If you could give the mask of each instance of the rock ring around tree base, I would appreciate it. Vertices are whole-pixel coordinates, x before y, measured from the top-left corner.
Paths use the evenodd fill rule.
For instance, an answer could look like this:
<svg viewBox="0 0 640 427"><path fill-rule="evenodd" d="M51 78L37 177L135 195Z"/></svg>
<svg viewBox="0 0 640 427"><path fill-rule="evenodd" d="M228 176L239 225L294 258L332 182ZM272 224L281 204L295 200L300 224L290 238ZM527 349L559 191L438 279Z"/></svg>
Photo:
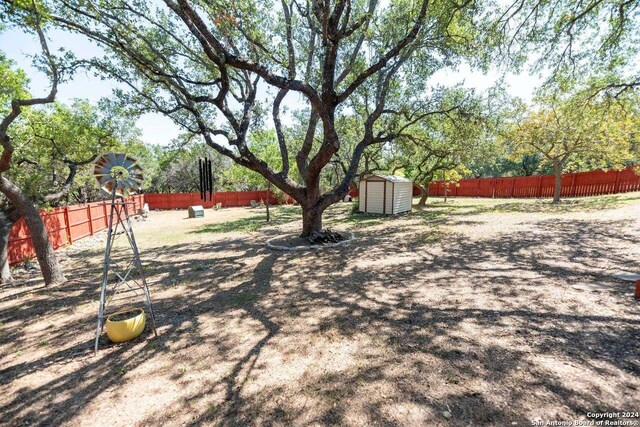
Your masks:
<svg viewBox="0 0 640 427"><path fill-rule="evenodd" d="M331 243L311 245L307 243L293 246L275 243L279 239L284 239L288 238L292 240L296 239L299 237L293 234L276 236L267 240L265 245L270 249L282 251L294 251L315 250L336 247L355 240L355 237L353 233L343 233L348 237L341 241L335 243Z"/></svg>

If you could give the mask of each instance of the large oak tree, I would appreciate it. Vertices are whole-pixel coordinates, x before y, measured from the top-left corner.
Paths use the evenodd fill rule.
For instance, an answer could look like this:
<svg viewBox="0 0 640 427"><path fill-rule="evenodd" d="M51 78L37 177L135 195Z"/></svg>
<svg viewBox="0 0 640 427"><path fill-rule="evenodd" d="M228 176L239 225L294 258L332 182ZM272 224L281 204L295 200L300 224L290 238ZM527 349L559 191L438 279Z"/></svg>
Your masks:
<svg viewBox="0 0 640 427"><path fill-rule="evenodd" d="M42 274L46 284L64 282L65 278L57 259L46 228L34 203L22 189L9 176L10 168L16 167L15 146L10 131L26 108L52 103L55 99L60 78L59 66L51 53L46 39L41 27L40 15L35 8L35 3L31 3L31 10L25 14L19 14L13 19L18 23L35 30L42 50L43 66L51 80L51 86L47 95L42 97L31 97L23 86L26 81L23 74L11 69L11 63L4 58L0 65L0 72L7 84L0 93L0 145L2 149L0 156L0 192L8 202L11 208L3 211L0 217L0 243L3 247L0 251L0 261L3 282L11 280L7 256L7 242L11 226L17 218L23 217L28 227Z"/></svg>
<svg viewBox="0 0 640 427"><path fill-rule="evenodd" d="M70 193L77 188L76 181L88 181L93 188L98 187L92 172L92 163L101 152L118 149L131 138L135 138L136 132L131 120L112 116L108 108L95 106L84 100L77 100L69 106L57 103L25 111L13 125L10 134L14 151L11 167L3 173L4 177L20 190L22 197L22 203L30 204L29 210L35 210L67 204ZM0 264L3 282L11 281L7 256L7 246L11 224L23 216L24 208L16 205L14 199L0 194L0 205L2 220L2 228L0 232Z"/></svg>
<svg viewBox="0 0 640 427"><path fill-rule="evenodd" d="M471 0L410 1L395 0L383 7L375 0L248 1L236 2L227 1L165 0L161 3L141 1L106 0L100 1L46 0L50 22L90 38L104 50L105 55L76 62L118 80L125 86L118 97L137 112L159 112L168 116L190 133L200 135L208 145L237 163L260 174L299 203L303 213L302 236L322 230L322 211L346 195L364 151L372 145L393 141L403 127L419 121L431 112L427 92L429 79L437 70L456 63L462 56L477 54L477 19L484 11L479 3ZM349 155L346 173L339 183L326 191L321 190L321 173L342 150L342 137L335 121L341 116L352 114L355 107L366 114L358 125L360 138ZM248 135L255 127L255 118L268 112L276 133L280 157L279 168L255 154L247 142ZM282 106L285 98L298 100L304 113L305 132L301 140L292 142L283 128Z"/></svg>

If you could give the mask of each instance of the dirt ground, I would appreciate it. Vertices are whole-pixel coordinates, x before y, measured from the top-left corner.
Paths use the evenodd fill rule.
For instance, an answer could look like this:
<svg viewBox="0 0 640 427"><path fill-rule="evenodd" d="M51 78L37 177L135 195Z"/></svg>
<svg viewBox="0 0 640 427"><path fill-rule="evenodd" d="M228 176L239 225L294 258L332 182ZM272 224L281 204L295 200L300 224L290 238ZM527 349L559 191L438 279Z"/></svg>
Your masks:
<svg viewBox="0 0 640 427"><path fill-rule="evenodd" d="M274 252L263 245L268 238L297 231L301 223L297 207L272 208L273 224L264 225L264 210L244 208L207 211L205 219L186 219L186 211L151 212L147 220L133 222L156 312L159 337L155 340L147 327L143 335L126 344L111 344L103 333L97 357L92 355L105 233L101 233L60 252L70 282L45 289L35 273L16 269L20 284L0 287L0 422L4 425L272 425L293 426L339 425L476 426L532 425L533 420L586 420L590 413L640 411L640 304L633 297L633 284L613 277L618 271L640 272L640 194L569 200L556 207L545 201L456 199L446 204L431 198L427 207L396 217L350 215L351 204L334 205L326 215L325 226L355 233L356 240L335 248L298 252ZM142 300L125 292L111 306L142 306ZM123 263L123 245L120 241L115 257Z"/></svg>

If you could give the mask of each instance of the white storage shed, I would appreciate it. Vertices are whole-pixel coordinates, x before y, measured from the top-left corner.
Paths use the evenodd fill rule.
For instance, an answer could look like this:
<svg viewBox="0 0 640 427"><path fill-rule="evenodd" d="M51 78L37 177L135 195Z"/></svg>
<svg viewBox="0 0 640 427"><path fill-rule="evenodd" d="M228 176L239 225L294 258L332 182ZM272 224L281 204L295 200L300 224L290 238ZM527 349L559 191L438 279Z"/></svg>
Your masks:
<svg viewBox="0 0 640 427"><path fill-rule="evenodd" d="M364 213L395 214L411 211L412 205L413 181L400 176L378 175L370 175L363 178L360 183L359 190L359 211Z"/></svg>

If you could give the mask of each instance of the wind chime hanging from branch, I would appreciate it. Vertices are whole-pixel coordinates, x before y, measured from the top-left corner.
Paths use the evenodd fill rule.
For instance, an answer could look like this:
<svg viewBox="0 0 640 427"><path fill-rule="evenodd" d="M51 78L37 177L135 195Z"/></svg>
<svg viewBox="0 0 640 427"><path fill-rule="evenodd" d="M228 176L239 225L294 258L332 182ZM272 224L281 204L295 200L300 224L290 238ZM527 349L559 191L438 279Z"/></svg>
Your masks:
<svg viewBox="0 0 640 427"><path fill-rule="evenodd" d="M199 181L200 185L200 192L201 200L207 201L207 194L209 194L209 199L211 199L212 187L212 182L211 163L209 159L205 157L205 158L198 158L199 165L200 179Z"/></svg>
<svg viewBox="0 0 640 427"><path fill-rule="evenodd" d="M199 172L200 196L202 201L207 201L207 193L209 197L209 201L213 201L213 183L214 181L212 173L212 163L209 159L205 157L204 159L200 158L198 159L199 165Z"/></svg>

